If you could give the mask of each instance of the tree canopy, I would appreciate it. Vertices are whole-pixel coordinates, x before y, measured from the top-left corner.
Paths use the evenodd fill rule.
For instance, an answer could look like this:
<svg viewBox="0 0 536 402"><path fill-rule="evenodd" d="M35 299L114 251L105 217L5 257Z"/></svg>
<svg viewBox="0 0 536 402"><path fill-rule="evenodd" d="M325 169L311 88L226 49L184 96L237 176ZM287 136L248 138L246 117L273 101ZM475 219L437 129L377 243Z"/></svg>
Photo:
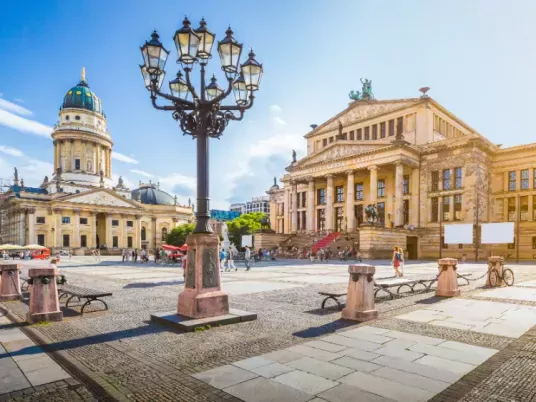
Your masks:
<svg viewBox="0 0 536 402"><path fill-rule="evenodd" d="M229 239L235 246L240 247L241 245L242 235L254 234L256 232L262 227L261 221L265 216L265 214L261 212L254 212L241 215L238 217L228 222L227 221L227 226L229 234Z"/></svg>
<svg viewBox="0 0 536 402"><path fill-rule="evenodd" d="M189 234L193 232L195 225L194 223L188 223L186 224L182 224L177 226L170 231L166 237L166 244L180 247L186 242L186 238Z"/></svg>

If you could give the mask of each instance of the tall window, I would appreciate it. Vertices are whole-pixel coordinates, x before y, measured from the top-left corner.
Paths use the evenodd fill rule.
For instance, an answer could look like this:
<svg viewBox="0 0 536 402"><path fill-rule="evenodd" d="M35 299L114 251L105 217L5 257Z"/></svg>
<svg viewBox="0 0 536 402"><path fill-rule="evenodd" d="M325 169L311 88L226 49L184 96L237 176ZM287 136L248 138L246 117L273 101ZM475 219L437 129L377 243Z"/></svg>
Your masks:
<svg viewBox="0 0 536 402"><path fill-rule="evenodd" d="M38 216L37 218L36 216L36 223L39 224L45 224L45 219L44 215L43 217Z"/></svg>
<svg viewBox="0 0 536 402"><path fill-rule="evenodd" d="M66 234L64 234L63 237L63 247L70 247L70 235Z"/></svg>
<svg viewBox="0 0 536 402"><path fill-rule="evenodd" d="M344 187L342 186L337 186L336 189L336 202L344 202Z"/></svg>
<svg viewBox="0 0 536 402"><path fill-rule="evenodd" d="M379 202L378 204L377 202L378 212L378 222L382 225L386 224L385 223L385 203L383 202Z"/></svg>
<svg viewBox="0 0 536 402"><path fill-rule="evenodd" d="M322 141L323 147L327 146L328 142L328 139L326 138L325 137Z"/></svg>
<svg viewBox="0 0 536 402"><path fill-rule="evenodd" d="M444 170L443 171L443 190L450 190L451 188L451 173L450 169L446 169Z"/></svg>
<svg viewBox="0 0 536 402"><path fill-rule="evenodd" d="M359 200L359 201L364 199L364 189L363 184L361 181L360 183L356 183L355 188L355 200Z"/></svg>
<svg viewBox="0 0 536 402"><path fill-rule="evenodd" d="M129 227L133 227L133 221L126 221L126 226Z"/></svg>
<svg viewBox="0 0 536 402"><path fill-rule="evenodd" d="M142 241L146 241L146 228L144 227L142 227L141 232L141 239Z"/></svg>
<svg viewBox="0 0 536 402"><path fill-rule="evenodd" d="M344 140L347 140L348 139L348 135L346 132L342 134L342 138L340 139Z"/></svg>
<svg viewBox="0 0 536 402"><path fill-rule="evenodd" d="M358 227L363 221L363 205L361 204L359 204L354 206L354 211L356 219L357 225Z"/></svg>
<svg viewBox="0 0 536 402"><path fill-rule="evenodd" d="M334 139L334 137L332 136L330 137L329 138L329 143L333 143Z"/></svg>
<svg viewBox="0 0 536 402"><path fill-rule="evenodd" d="M511 197L509 198L508 199L508 221L512 222L516 220L516 201L515 197Z"/></svg>
<svg viewBox="0 0 536 402"><path fill-rule="evenodd" d="M86 217L82 217L78 218L80 219L80 224L83 225L87 225L88 223L88 218Z"/></svg>
<svg viewBox="0 0 536 402"><path fill-rule="evenodd" d="M357 139L358 141L362 140L362 129L360 128L361 129L357 129Z"/></svg>
<svg viewBox="0 0 536 402"><path fill-rule="evenodd" d="M525 170L521 170L521 188L522 190L529 189L529 169L523 169Z"/></svg>
<svg viewBox="0 0 536 402"><path fill-rule="evenodd" d="M510 171L508 175L509 179L509 181L508 185L509 191L515 191L516 189L516 171Z"/></svg>
<svg viewBox="0 0 536 402"><path fill-rule="evenodd" d="M322 188L317 190L317 205L325 205L326 203L326 189Z"/></svg>
<svg viewBox="0 0 536 402"><path fill-rule="evenodd" d="M80 243L81 247L87 247L87 236L85 235L81 235L80 239Z"/></svg>
<svg viewBox="0 0 536 402"><path fill-rule="evenodd" d="M386 136L386 124L387 123L383 122L381 123L380 124L380 138L385 138Z"/></svg>
<svg viewBox="0 0 536 402"><path fill-rule="evenodd" d="M165 227L161 229L161 240L164 241L165 241L168 233L167 228L166 229Z"/></svg>
<svg viewBox="0 0 536 402"><path fill-rule="evenodd" d="M454 220L461 220L462 218L462 195L460 194L456 194L454 197Z"/></svg>
<svg viewBox="0 0 536 402"><path fill-rule="evenodd" d="M119 220L112 220L111 223L112 226L117 227L119 226Z"/></svg>
<svg viewBox="0 0 536 402"><path fill-rule="evenodd" d="M302 217L302 221L301 230L306 230L307 215L306 211L301 211Z"/></svg>
<svg viewBox="0 0 536 402"><path fill-rule="evenodd" d="M389 136L394 136L395 134L395 120L393 119L394 120L389 120L388 125L389 123L388 131L389 129Z"/></svg>
<svg viewBox="0 0 536 402"><path fill-rule="evenodd" d="M81 168L81 163L80 159L75 159L75 170L80 170Z"/></svg>
<svg viewBox="0 0 536 402"><path fill-rule="evenodd" d="M325 209L320 209L318 210L317 211L317 230L320 231L324 231L325 229Z"/></svg>
<svg viewBox="0 0 536 402"><path fill-rule="evenodd" d="M377 181L377 197L384 197L385 195L385 180L382 179Z"/></svg>
<svg viewBox="0 0 536 402"><path fill-rule="evenodd" d="M62 224L70 224L70 217L62 217Z"/></svg>
<svg viewBox="0 0 536 402"><path fill-rule="evenodd" d="M528 221L529 214L528 205L528 196L522 196L524 197L520 197L520 220L523 221Z"/></svg>
<svg viewBox="0 0 536 402"><path fill-rule="evenodd" d="M350 138L350 140L355 140L355 130L354 132L353 130L349 132Z"/></svg>
<svg viewBox="0 0 536 402"><path fill-rule="evenodd" d="M364 130L364 139L366 140L370 140L370 127L365 127Z"/></svg>
<svg viewBox="0 0 536 402"><path fill-rule="evenodd" d="M301 214L299 210L297 213L297 229L300 230L301 226Z"/></svg>
<svg viewBox="0 0 536 402"><path fill-rule="evenodd" d="M306 207L306 201L307 197L306 192L302 192L301 199L301 207Z"/></svg>
<svg viewBox="0 0 536 402"><path fill-rule="evenodd" d="M336 219L336 224L335 231L338 232L342 232L343 228L344 229L343 225L344 219L344 208L342 207L337 207L336 209L335 207Z"/></svg>
<svg viewBox="0 0 536 402"><path fill-rule="evenodd" d="M403 194L409 194L409 175L404 175L403 178Z"/></svg>
<svg viewBox="0 0 536 402"><path fill-rule="evenodd" d="M432 171L431 176L431 191L438 191L439 187L439 171Z"/></svg>
<svg viewBox="0 0 536 402"><path fill-rule="evenodd" d="M409 200L404 200L403 203L403 224L405 225L409 224Z"/></svg>
<svg viewBox="0 0 536 402"><path fill-rule="evenodd" d="M372 126L372 140L377 140L378 136L378 125L376 124Z"/></svg>
<svg viewBox="0 0 536 402"><path fill-rule="evenodd" d="M462 177L462 169L461 167L457 167L456 169L455 167L455 188L458 189L462 188L462 182L463 184Z"/></svg>
<svg viewBox="0 0 536 402"><path fill-rule="evenodd" d="M443 220L445 221L449 221L450 219L450 196L447 196L443 197L443 206L442 204L443 212Z"/></svg>
<svg viewBox="0 0 536 402"><path fill-rule="evenodd" d="M397 117L397 131L396 129L397 134L402 134L403 132L403 117L399 117L398 119Z"/></svg>
<svg viewBox="0 0 536 402"><path fill-rule="evenodd" d="M41 246L45 246L45 235L43 234L38 234L37 237L37 244Z"/></svg>
<svg viewBox="0 0 536 402"><path fill-rule="evenodd" d="M438 197L432 197L431 200L431 222L438 222L439 210L439 208Z"/></svg>
<svg viewBox="0 0 536 402"><path fill-rule="evenodd" d="M118 248L118 236L113 236L112 239L112 247L114 248Z"/></svg>
<svg viewBox="0 0 536 402"><path fill-rule="evenodd" d="M128 236L127 239L127 246L128 248L132 248L133 246L133 240L132 236Z"/></svg>

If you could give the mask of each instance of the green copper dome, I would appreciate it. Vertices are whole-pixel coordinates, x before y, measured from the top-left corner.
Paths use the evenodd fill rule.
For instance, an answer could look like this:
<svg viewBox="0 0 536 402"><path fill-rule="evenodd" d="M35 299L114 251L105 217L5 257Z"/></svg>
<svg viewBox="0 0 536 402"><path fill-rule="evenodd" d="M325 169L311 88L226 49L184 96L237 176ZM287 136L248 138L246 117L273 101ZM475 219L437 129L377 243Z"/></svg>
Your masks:
<svg viewBox="0 0 536 402"><path fill-rule="evenodd" d="M85 80L85 71L83 68L82 73L82 79L76 86L72 88L65 94L62 106L62 109L69 108L75 108L86 109L100 114L104 114L102 110L102 104L100 100L90 89Z"/></svg>

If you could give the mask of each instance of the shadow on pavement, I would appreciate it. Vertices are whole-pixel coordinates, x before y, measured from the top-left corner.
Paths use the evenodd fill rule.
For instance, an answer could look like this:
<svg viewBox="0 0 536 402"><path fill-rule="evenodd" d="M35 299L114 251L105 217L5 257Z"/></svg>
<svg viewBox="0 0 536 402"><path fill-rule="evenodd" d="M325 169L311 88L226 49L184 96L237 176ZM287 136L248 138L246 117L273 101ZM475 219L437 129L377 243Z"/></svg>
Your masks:
<svg viewBox="0 0 536 402"><path fill-rule="evenodd" d="M360 324L358 322L346 320L339 319L329 323L325 324L318 327L311 327L307 329L295 332L291 335L302 338L312 338L327 334L337 332L335 331L353 326Z"/></svg>
<svg viewBox="0 0 536 402"><path fill-rule="evenodd" d="M152 283L148 282L140 283L132 283L124 286L123 289L140 288L147 288L163 286L169 286L173 285L184 284L184 280L174 280L172 281L162 282Z"/></svg>

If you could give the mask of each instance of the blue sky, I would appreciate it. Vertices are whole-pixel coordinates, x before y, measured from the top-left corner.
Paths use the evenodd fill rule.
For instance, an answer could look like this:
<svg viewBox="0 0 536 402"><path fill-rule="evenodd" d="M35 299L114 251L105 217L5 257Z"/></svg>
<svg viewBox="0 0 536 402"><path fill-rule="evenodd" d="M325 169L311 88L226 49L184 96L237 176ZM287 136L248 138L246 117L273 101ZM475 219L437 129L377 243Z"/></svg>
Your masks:
<svg viewBox="0 0 536 402"><path fill-rule="evenodd" d="M475 129L493 141L508 146L536 141L533 129L533 97L536 92L536 28L536 2L520 0L512 2L490 0L404 1L317 0L221 1L54 1L41 2L20 0L3 3L0 17L0 177L10 177L13 166L17 166L27 185L38 185L44 176L52 173L52 143L46 129L54 125L64 94L79 81L81 67L85 66L90 87L102 99L114 145L113 174L125 177L127 185L136 186L139 180L159 181L164 189L177 194L184 203L189 196L195 199L195 142L183 135L169 113L153 110L137 65L141 63L139 48L156 27L165 46L172 51L166 67L170 79L177 72L176 53L171 37L187 14L196 28L202 16L220 40L229 23L245 48L253 47L265 71L255 105L241 122L231 122L221 139L211 141L211 191L213 208L226 208L229 203L260 195L271 185L273 176L280 176L291 159L291 149L296 148L299 157L305 153L305 142L302 137L313 123L320 124L347 106L349 90L360 89L360 77L371 79L374 94L379 100L419 96L419 87L431 86L430 95ZM215 56L207 68L223 80L218 60Z"/></svg>

